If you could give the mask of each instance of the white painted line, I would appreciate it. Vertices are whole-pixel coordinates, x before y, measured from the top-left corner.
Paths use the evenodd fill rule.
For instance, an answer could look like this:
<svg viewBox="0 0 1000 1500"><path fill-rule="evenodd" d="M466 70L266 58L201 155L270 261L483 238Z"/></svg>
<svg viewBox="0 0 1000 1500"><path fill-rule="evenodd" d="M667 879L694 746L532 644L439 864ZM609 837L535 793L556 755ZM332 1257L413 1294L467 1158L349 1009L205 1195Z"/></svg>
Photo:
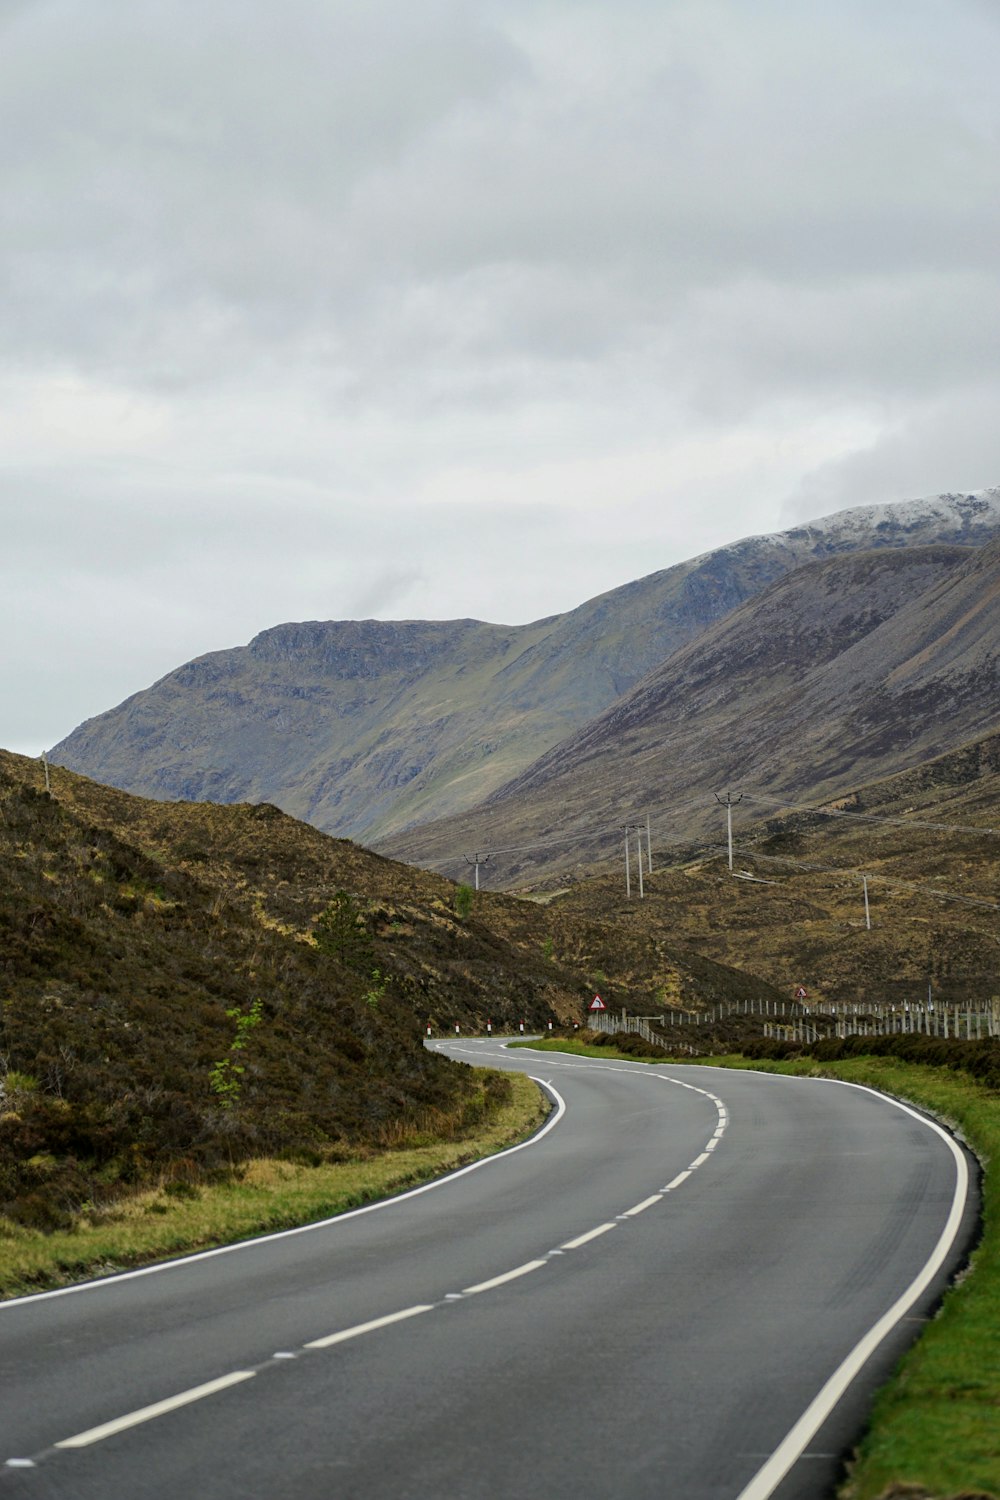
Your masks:
<svg viewBox="0 0 1000 1500"><path fill-rule="evenodd" d="M692 1171L696 1169L708 1159L708 1153L703 1151L690 1165L689 1170Z"/></svg>
<svg viewBox="0 0 1000 1500"><path fill-rule="evenodd" d="M718 1144L718 1138L713 1136L706 1145L705 1151L708 1153L714 1151Z"/></svg>
<svg viewBox="0 0 1000 1500"><path fill-rule="evenodd" d="M145 1407L56 1443L55 1447L59 1449L75 1449L88 1446L106 1438L187 1405L254 1377L256 1372L252 1370L237 1371Z"/></svg>
<svg viewBox="0 0 1000 1500"><path fill-rule="evenodd" d="M666 1185L662 1191L666 1193L678 1188L691 1174L691 1170L687 1169L680 1173Z"/></svg>
<svg viewBox="0 0 1000 1500"><path fill-rule="evenodd" d="M767 1461L738 1496L736 1500L768 1500L879 1345L925 1291L941 1267L959 1232L968 1192L968 1167L964 1156L948 1133L935 1123L901 1102L864 1086L840 1080L821 1080L836 1085L860 1089L903 1111L940 1136L951 1152L956 1165L956 1184L950 1211L942 1232L926 1264L912 1283L843 1360Z"/></svg>
<svg viewBox="0 0 1000 1500"><path fill-rule="evenodd" d="M624 1217L630 1217L635 1216L643 1212L650 1207L662 1201L662 1195L659 1193L655 1193L627 1211Z"/></svg>
<svg viewBox="0 0 1000 1500"><path fill-rule="evenodd" d="M5 1467L20 1468L32 1468L36 1466L35 1461L30 1459L12 1458L5 1461Z"/></svg>
<svg viewBox="0 0 1000 1500"><path fill-rule="evenodd" d="M294 1228L265 1235L105 1277L51 1290L0 1301L0 1314L31 1303L117 1285L139 1278L181 1268L201 1261L260 1246L340 1224L352 1219L388 1208L446 1185L472 1172L491 1165L539 1143L566 1115L566 1104L559 1092L533 1075L527 1075L536 1083L547 1088L556 1103L556 1109L540 1130L526 1140L413 1189L362 1207Z"/></svg>
<svg viewBox="0 0 1000 1500"><path fill-rule="evenodd" d="M529 1262L513 1270L490 1279L486 1281L464 1289L462 1295L469 1296L488 1291L512 1281L546 1265L548 1261L541 1259Z"/></svg>
<svg viewBox="0 0 1000 1500"><path fill-rule="evenodd" d="M614 1222L607 1222L570 1241L563 1244L560 1248L564 1250L570 1250L578 1248L617 1226Z"/></svg>
<svg viewBox="0 0 1000 1500"><path fill-rule="evenodd" d="M309 1349L324 1349L354 1338L432 1310L432 1304L414 1306L367 1322L306 1343L303 1347Z"/></svg>

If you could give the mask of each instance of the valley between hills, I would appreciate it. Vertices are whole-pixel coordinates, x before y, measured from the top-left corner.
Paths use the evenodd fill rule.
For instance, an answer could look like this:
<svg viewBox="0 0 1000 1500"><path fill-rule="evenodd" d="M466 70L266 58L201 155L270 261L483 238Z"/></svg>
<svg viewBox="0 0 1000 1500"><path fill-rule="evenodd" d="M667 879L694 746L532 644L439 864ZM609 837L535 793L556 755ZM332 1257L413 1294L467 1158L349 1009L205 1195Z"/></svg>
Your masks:
<svg viewBox="0 0 1000 1500"><path fill-rule="evenodd" d="M577 1045L595 992L612 1012L680 1019L654 1042L608 1037L633 1055L745 1054L764 1067L830 1069L952 1111L987 1155L995 1138L1000 1041L901 1037L906 1058L818 1059L805 1043L766 1037L762 1016L805 989L809 1009L980 1005L1000 994L1000 490L854 513L778 538L753 539L532 626L359 622L279 626L242 649L201 658L71 734L45 763L0 751L0 1243L60 1243L131 1213L163 1213L252 1179L390 1158L421 1142L464 1143L508 1116L510 1077L457 1065L425 1046L426 1036L549 1031ZM995 1402L981 1345L997 1321L993 1174L973 1303L976 1349L961 1366ZM990 1415L951 1388L947 1353L933 1395L975 1444L977 1472L990 1475ZM944 1489L876 1487L862 1493L929 1498ZM928 1475L955 1443L932 1447Z"/></svg>
<svg viewBox="0 0 1000 1500"><path fill-rule="evenodd" d="M201 657L78 729L51 752L49 767L3 755L2 1042L10 1076L35 1080L4 1118L12 1152L0 1198L14 1214L61 1214L187 1160L195 1174L253 1152L335 1150L378 1139L429 1111L460 1117L468 1088L419 1045L427 1030L574 1026L595 991L614 1009L708 1011L725 1000L768 1005L804 987L815 1005L1000 994L998 855L1000 772L1000 489L846 511L776 536L751 538L600 596L568 614L516 628L469 622L334 622L276 626L245 647ZM240 1111L220 1110L220 1078L240 1094ZM726 843L725 799L733 801L733 869ZM633 889L625 887L626 827Z"/></svg>

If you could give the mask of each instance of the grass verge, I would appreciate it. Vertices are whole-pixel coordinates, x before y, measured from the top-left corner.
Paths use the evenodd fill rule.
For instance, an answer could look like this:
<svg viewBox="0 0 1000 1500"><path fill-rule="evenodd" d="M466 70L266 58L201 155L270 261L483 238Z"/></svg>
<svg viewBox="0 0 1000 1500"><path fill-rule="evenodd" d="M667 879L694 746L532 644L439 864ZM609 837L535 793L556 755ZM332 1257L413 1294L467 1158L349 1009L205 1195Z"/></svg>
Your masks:
<svg viewBox="0 0 1000 1500"><path fill-rule="evenodd" d="M577 1038L546 1038L536 1040L507 1042L508 1048L570 1053L575 1055L616 1060L664 1063L664 1057L649 1058L636 1057L610 1045L592 1045Z"/></svg>
<svg viewBox="0 0 1000 1500"><path fill-rule="evenodd" d="M983 1163L983 1236L972 1258L971 1271L948 1291L940 1310L879 1393L841 1500L919 1499L950 1496L957 1500L989 1500L1000 1494L1000 1171L991 1164L1000 1163L1000 1096L960 1073L872 1056L821 1064L810 1058L782 1062L726 1057L696 1059L699 1064L804 1076L829 1076L869 1086L922 1107L961 1133ZM538 1048L636 1062L641 1060L607 1046L593 1048L578 1040L531 1043Z"/></svg>
<svg viewBox="0 0 1000 1500"><path fill-rule="evenodd" d="M417 1139L344 1161L313 1166L279 1160L257 1160L237 1169L231 1182L142 1193L67 1232L44 1234L0 1219L0 1297L6 1298L59 1286L326 1218L424 1183L526 1138L543 1122L550 1106L536 1084L521 1074L503 1074L511 1083L510 1095L485 1122L446 1140Z"/></svg>

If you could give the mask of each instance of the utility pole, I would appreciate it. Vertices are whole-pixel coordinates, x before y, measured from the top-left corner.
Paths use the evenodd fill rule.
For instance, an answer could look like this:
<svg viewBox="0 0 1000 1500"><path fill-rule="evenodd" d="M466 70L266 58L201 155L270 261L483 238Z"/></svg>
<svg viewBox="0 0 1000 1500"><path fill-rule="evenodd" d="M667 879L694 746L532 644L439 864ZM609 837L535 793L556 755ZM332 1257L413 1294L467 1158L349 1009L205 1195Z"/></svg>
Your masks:
<svg viewBox="0 0 1000 1500"><path fill-rule="evenodd" d="M643 875L642 838L641 828L636 828L637 840L637 858L639 881L639 894L640 900L644 898Z"/></svg>
<svg viewBox="0 0 1000 1500"><path fill-rule="evenodd" d="M627 823L624 827L626 895L629 900L631 897L630 861L629 850L629 837L630 827Z"/></svg>
<svg viewBox="0 0 1000 1500"><path fill-rule="evenodd" d="M871 927L867 877L866 874L863 878L864 903L865 911L866 929L870 931Z"/></svg>
<svg viewBox="0 0 1000 1500"><path fill-rule="evenodd" d="M50 775L46 752L43 750L41 757L44 773L45 789L46 793L50 793Z"/></svg>
<svg viewBox="0 0 1000 1500"><path fill-rule="evenodd" d="M725 806L727 810L727 832L728 854L728 867L731 874L733 870L732 811L732 807L742 801L742 794L733 801L731 793L727 791L725 797L725 802L719 794L715 794L717 803Z"/></svg>
<svg viewBox="0 0 1000 1500"><path fill-rule="evenodd" d="M466 856L466 863L470 866L474 866L474 876L475 890L478 892L480 888L479 881L479 873L480 865L488 862L491 856L489 854L482 856L478 853L471 857Z"/></svg>
<svg viewBox="0 0 1000 1500"><path fill-rule="evenodd" d="M653 872L651 849L650 816L647 809L646 827L647 859L647 873L652 874Z"/></svg>

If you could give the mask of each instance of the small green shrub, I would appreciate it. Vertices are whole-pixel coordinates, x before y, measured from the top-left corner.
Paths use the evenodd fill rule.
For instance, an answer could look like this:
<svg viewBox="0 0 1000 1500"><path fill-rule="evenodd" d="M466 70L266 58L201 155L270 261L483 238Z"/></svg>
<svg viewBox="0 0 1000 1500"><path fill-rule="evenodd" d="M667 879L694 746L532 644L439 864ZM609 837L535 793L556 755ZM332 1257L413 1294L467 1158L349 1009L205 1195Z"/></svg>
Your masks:
<svg viewBox="0 0 1000 1500"><path fill-rule="evenodd" d="M457 886L454 898L454 906L456 915L463 921L469 917L472 911L475 899L475 893L472 887L464 883Z"/></svg>
<svg viewBox="0 0 1000 1500"><path fill-rule="evenodd" d="M236 1033L227 1055L212 1066L209 1076L210 1087L217 1096L221 1107L227 1110L232 1108L239 1101L245 1068L238 1060L238 1054L245 1049L252 1033L261 1022L263 1012L262 1001L258 998L253 1001L249 1011L245 1012L238 1007L227 1009L226 1015L236 1023Z"/></svg>

